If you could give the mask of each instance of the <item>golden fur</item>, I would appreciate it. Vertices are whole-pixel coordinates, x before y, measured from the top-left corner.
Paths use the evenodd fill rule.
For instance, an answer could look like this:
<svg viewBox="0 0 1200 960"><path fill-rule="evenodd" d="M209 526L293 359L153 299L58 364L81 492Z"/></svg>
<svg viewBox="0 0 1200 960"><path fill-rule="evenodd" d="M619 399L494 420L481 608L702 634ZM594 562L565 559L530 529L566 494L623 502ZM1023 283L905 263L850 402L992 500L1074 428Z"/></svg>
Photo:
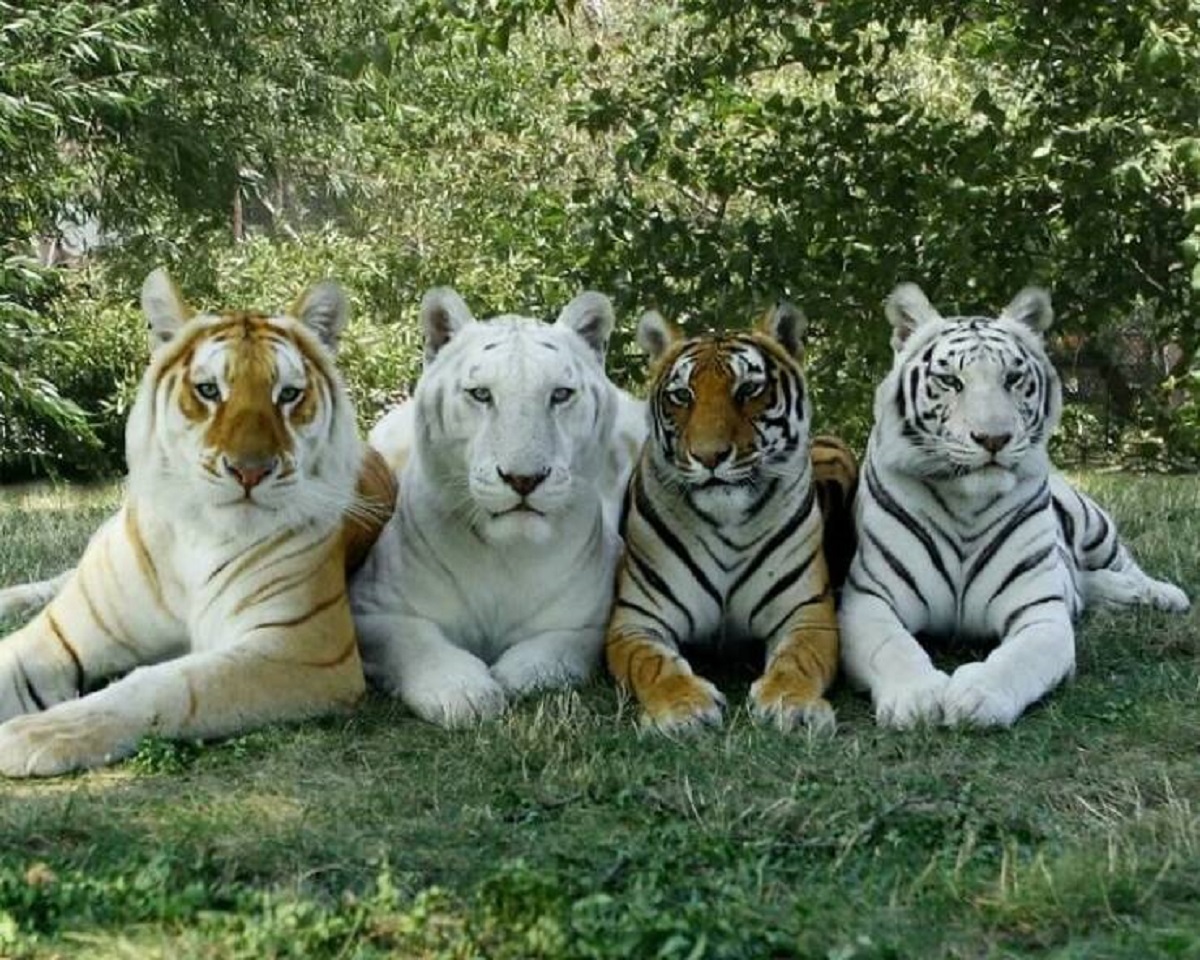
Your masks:
<svg viewBox="0 0 1200 960"><path fill-rule="evenodd" d="M298 303L291 317L239 311L198 315L184 304L163 271L155 270L142 289L155 352L127 424L128 493L120 510L93 536L78 566L41 614L0 644L0 771L11 776L44 775L105 763L129 753L145 734L192 738L228 735L267 722L300 718L348 707L359 699L365 687L346 590L346 567L360 562L390 514L396 494L391 472L357 437L352 408L331 357L346 316L346 299L332 283L318 285ZM99 691L88 693L95 682L126 673Z"/></svg>

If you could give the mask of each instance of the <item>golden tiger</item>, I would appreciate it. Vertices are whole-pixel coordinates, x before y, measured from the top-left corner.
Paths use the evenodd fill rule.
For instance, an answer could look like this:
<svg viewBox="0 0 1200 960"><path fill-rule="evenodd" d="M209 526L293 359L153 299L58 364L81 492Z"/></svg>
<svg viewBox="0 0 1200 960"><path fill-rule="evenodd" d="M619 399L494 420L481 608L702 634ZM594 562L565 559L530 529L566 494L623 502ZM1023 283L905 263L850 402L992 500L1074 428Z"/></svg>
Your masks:
<svg viewBox="0 0 1200 960"><path fill-rule="evenodd" d="M835 676L838 662L838 634L833 592L823 547L822 501L831 512L829 528L846 537L848 509L857 478L853 456L840 440L817 438L810 458L811 405L799 361L804 318L793 306L782 302L752 331L684 338L655 312L642 317L637 336L653 362L648 398L651 432L630 483L624 526L626 548L606 640L607 663L618 683L632 691L642 707L644 722L669 732L721 721L724 698L713 684L693 673L680 648L710 646L722 651L746 642L766 642L766 670L749 691L754 716L787 729L802 721L813 727L832 727L835 714L823 695ZM853 549L853 543L838 543L840 565Z"/></svg>
<svg viewBox="0 0 1200 960"><path fill-rule="evenodd" d="M197 739L232 734L266 722L296 719L348 707L362 696L364 682L346 590L346 565L360 562L393 509L395 494L391 473L358 437L353 409L332 357L348 314L348 302L336 283L322 282L302 296L287 316L241 311L197 313L185 304L162 269L148 275L141 291L153 351L125 429L129 479L123 505L93 536L79 564L36 618L0 643L0 772L12 776L49 775L108 762L129 754L145 734ZM125 673L96 693L89 686Z"/></svg>

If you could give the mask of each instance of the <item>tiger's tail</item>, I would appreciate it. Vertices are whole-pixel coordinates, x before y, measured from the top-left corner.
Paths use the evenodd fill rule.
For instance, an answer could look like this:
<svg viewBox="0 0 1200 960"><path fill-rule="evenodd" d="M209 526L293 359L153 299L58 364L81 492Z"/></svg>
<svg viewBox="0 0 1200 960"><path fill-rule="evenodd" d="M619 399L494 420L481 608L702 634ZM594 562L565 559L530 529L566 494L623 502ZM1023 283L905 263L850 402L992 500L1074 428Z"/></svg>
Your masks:
<svg viewBox="0 0 1200 960"><path fill-rule="evenodd" d="M856 548L854 505L859 476L857 459L846 443L836 437L820 434L812 439L810 453L813 472L813 483L824 524L823 545L831 586L836 590L844 583Z"/></svg>
<svg viewBox="0 0 1200 960"><path fill-rule="evenodd" d="M74 572L73 568L49 579L11 586L0 590L0 620L22 616L27 616L45 607L59 592Z"/></svg>
<svg viewBox="0 0 1200 960"><path fill-rule="evenodd" d="M1074 566L1085 605L1089 607L1120 607L1147 605L1169 612L1186 612L1190 607L1190 600L1180 588L1169 582L1151 577L1142 570L1119 535L1114 521L1095 500L1056 476L1052 482L1052 500L1062 540Z"/></svg>

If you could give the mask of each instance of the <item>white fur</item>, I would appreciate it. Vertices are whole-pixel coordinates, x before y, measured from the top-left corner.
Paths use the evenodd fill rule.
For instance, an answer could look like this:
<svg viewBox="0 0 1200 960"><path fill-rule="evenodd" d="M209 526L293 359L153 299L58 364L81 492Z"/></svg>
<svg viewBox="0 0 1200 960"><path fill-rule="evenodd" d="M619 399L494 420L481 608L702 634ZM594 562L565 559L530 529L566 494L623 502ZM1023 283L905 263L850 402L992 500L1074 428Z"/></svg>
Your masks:
<svg viewBox="0 0 1200 960"><path fill-rule="evenodd" d="M889 299L886 312L893 325L894 365L875 395L875 418L856 506L859 544L843 594L840 616L843 664L852 682L871 690L879 723L902 728L924 721L1006 727L1075 669L1073 617L1090 603L1150 603L1162 609L1186 610L1187 598L1177 587L1146 577L1117 538L1115 527L1102 509L1051 471L1046 445L1061 410L1060 385L1040 341L1052 317L1048 298L1042 290L1023 290L995 321L967 318L942 319L914 285L902 285ZM997 639L999 644L984 661L965 664L949 675L936 668L916 635ZM910 373L928 358L930 371L943 370L949 385L938 386L931 371L913 396ZM918 408L944 411L937 427L924 432L911 412ZM1043 378L1044 391L1034 395L1019 369ZM981 439L1005 437L1000 449L989 449ZM966 348L947 348L967 331ZM924 397L927 382L938 399L933 405Z"/></svg>
<svg viewBox="0 0 1200 960"><path fill-rule="evenodd" d="M579 682L591 673L600 652L619 548L615 519L642 427L639 403L621 392L605 377L601 358L613 317L607 299L596 293L575 298L552 326L510 314L477 324L453 290L432 290L423 304L427 366L412 400L386 416L371 433L371 442L392 463L402 462L400 506L352 586L352 600L367 672L373 682L399 695L417 715L450 727L496 715L512 697L535 689ZM545 476L524 499L503 476ZM555 391L574 391L556 403Z"/></svg>

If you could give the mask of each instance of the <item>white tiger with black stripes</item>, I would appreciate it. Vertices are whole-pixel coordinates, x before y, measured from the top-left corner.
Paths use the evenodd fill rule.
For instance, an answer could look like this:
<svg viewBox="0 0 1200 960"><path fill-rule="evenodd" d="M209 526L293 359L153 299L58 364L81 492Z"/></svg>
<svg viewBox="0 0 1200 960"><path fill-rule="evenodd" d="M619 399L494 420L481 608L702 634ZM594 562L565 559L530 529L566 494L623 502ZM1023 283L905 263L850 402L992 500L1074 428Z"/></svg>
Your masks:
<svg viewBox="0 0 1200 960"><path fill-rule="evenodd" d="M1046 446L1061 412L1061 386L1041 340L1053 317L1049 297L1040 288L1023 289L997 318L940 316L915 284L903 284L890 295L885 309L893 328L894 364L875 394L874 421L857 502L859 544L843 594L840 615L843 665L852 681L870 690L880 724L903 728L922 722L1007 726L1075 669L1073 619L1087 606L1145 604L1169 611L1186 611L1189 599L1176 586L1147 577L1120 542L1114 524L1101 508L1051 470ZM994 639L1000 642L985 660L963 664L950 675L936 668L916 635Z"/></svg>
<svg viewBox="0 0 1200 960"><path fill-rule="evenodd" d="M421 308L425 339L425 368L412 400L388 415L371 433L371 442L392 464L402 464L400 505L352 588L353 605L368 678L404 701L419 717L444 726L460 726L497 715L510 699L538 689L582 682L598 663L620 544L617 528L620 500L645 428L641 403L619 390L605 375L602 360L615 317L609 299L595 292L581 294L564 309L554 325L508 314L480 324L454 290L439 288L427 293Z"/></svg>

